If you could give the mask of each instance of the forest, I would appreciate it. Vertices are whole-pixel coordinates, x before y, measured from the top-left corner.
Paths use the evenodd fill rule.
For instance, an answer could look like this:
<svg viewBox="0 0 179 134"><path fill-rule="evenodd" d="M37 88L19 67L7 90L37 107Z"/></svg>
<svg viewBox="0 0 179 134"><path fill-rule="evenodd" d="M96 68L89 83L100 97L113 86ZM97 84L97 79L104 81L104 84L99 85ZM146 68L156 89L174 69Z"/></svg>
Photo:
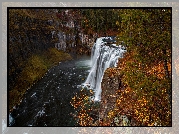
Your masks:
<svg viewBox="0 0 179 134"><path fill-rule="evenodd" d="M171 49L172 45L171 38L171 9L123 9L115 11L118 15L116 25L118 27L117 40L120 44L121 40L127 48L127 52L123 58L119 60L117 69L111 71L110 67L106 72L109 76L117 73L121 78L122 83L122 87L117 90L116 93L121 95L116 99L116 101L114 109L110 110L105 118L102 120L97 121L92 123L89 114L88 114L84 114L87 116L79 116L80 117L81 125L94 126L118 126L120 121L114 123L115 116L116 118L117 116L119 121L120 115L126 115L134 121L129 124L132 126L152 126L156 125L163 126L171 126ZM78 101L73 101L75 107L78 107L80 109L81 115L85 112L86 113L89 109L85 107L81 107L81 103L85 102L80 94L81 98L80 101L79 97L75 97ZM125 86L125 91L121 90ZM118 68L121 71L118 74ZM84 95L88 96L89 92ZM111 90L108 87L107 90ZM101 102L105 104L107 102ZM86 105L92 105L90 103ZM106 83L105 79L103 82ZM126 123L125 125L130 125Z"/></svg>
<svg viewBox="0 0 179 134"><path fill-rule="evenodd" d="M105 70L101 84L102 85L101 102L88 101L95 91L83 88L72 98L70 103L76 111L73 115L79 126L171 126L172 92L171 64L172 60L171 54L172 52L172 13L171 8L115 8L100 8L89 9L83 8L79 9L75 8L71 9L66 8L60 9L17 9L9 8L8 13L8 85L9 111L12 112L14 107L20 103L28 89L29 89L45 76L48 70L62 62L74 60L77 55L91 55L93 45L98 37L106 37L115 36L117 46L123 45L127 51L122 58L118 59L117 67L110 67ZM113 89L108 85L104 85L110 77L110 82L115 82L118 78L117 85L114 89L114 92L104 93L104 91L109 91ZM122 115L127 117L127 122L121 123L120 119ZM114 105L106 110L103 105ZM115 100L113 103L109 96L115 96ZM102 116L101 115L105 110L106 114Z"/></svg>

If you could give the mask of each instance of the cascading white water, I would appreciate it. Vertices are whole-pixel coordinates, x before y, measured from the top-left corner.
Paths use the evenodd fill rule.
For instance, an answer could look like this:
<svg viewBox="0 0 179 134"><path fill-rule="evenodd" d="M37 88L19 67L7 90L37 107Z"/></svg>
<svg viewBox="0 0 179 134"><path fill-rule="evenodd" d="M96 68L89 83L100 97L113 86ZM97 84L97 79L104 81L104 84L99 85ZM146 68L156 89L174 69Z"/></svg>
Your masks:
<svg viewBox="0 0 179 134"><path fill-rule="evenodd" d="M121 45L117 46L114 44L107 45L107 43L112 42L114 42L114 39L111 37L100 37L102 38L98 38L94 44L93 49L92 47L91 65L91 69L89 74L84 84L85 85L87 85L94 90L95 94L94 99L96 101L100 101L101 97L101 83L103 78L104 72L108 67L116 67L118 60L118 58L122 58L123 54L126 50L122 49Z"/></svg>

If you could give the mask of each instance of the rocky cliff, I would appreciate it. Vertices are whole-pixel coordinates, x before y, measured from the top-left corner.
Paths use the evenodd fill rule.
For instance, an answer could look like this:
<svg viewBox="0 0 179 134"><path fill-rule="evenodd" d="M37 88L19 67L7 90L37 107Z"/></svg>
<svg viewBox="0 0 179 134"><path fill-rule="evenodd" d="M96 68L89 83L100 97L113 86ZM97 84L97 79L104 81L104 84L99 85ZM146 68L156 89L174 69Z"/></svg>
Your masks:
<svg viewBox="0 0 179 134"><path fill-rule="evenodd" d="M125 106L124 108L122 104L120 107L117 103L120 99L121 96L122 98L122 94L126 92L126 88L122 82L122 75L119 68L109 68L105 71L101 85L102 90L101 97L101 102L99 110L99 121L100 119L99 125L102 126L135 126L137 122L130 116L132 112L129 108L126 112L125 110ZM119 109L122 109L123 112L119 113L118 112ZM130 108L130 103L129 106Z"/></svg>
<svg viewBox="0 0 179 134"><path fill-rule="evenodd" d="M9 20L8 24L9 32L8 36L9 40L8 42L8 46L9 52L8 50L9 60L9 80L11 81L9 84L10 91L13 87L14 82L18 76L22 71L26 63L25 63L29 57L30 57L34 54L41 52L48 49L49 48L54 46L54 39L52 38L51 31L55 29L55 28L56 27L47 21L51 19L51 17L45 17L45 14L52 14L55 12L47 12L50 10L44 10L43 14L42 15L42 11L35 10L21 9L9 9Z"/></svg>
<svg viewBox="0 0 179 134"><path fill-rule="evenodd" d="M121 85L121 82L119 72L116 68L108 68L105 72L103 78L101 86L102 90L101 97L101 101L100 114L100 118L103 119L107 117L109 112L115 108L116 99L118 95L117 92Z"/></svg>
<svg viewBox="0 0 179 134"><path fill-rule="evenodd" d="M26 63L25 63L29 57L30 57L34 54L38 54L42 52L47 50L47 49L56 47L57 49L62 50L69 53L82 54L87 53L85 54L90 54L90 49L86 43L80 35L79 30L75 30L76 26L72 27L64 25L61 25L61 23L66 18L58 18L56 9L9 9L8 12L8 20L9 18L8 25L8 36L9 40L8 41L9 71L9 80L11 81L9 84L9 88L11 91L18 76L22 71Z"/></svg>
<svg viewBox="0 0 179 134"><path fill-rule="evenodd" d="M8 11L8 46L8 81L8 87L10 102L10 110L15 105L20 102L25 91L27 89L34 83L38 81L45 73L48 69L60 61L69 60L72 56L76 57L76 55L81 54L90 54L91 49L89 44L93 44L93 43L94 37L86 37L82 30L80 31L81 27L77 24L73 25L69 25L68 22L74 22L76 18L71 17L67 14L61 17L58 16L58 9L17 9L9 8ZM68 16L67 20L64 18ZM93 38L91 42L88 41ZM67 10L63 10L64 12Z"/></svg>

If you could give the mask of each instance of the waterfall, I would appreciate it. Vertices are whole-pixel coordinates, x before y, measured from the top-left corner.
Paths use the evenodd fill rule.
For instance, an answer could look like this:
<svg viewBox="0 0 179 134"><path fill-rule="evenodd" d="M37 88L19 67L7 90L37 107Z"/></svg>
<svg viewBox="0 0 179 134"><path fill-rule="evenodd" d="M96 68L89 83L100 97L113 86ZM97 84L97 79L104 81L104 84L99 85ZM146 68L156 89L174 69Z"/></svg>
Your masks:
<svg viewBox="0 0 179 134"><path fill-rule="evenodd" d="M95 93L94 100L96 101L100 101L101 97L101 83L103 78L104 72L107 68L112 67L116 67L119 58L122 58L123 54L126 50L123 49L120 44L118 47L115 43L115 41L114 37L100 37L102 38L97 38L97 39L92 48L91 61L91 69L89 74L84 84L85 86L87 85L92 89L93 89Z"/></svg>

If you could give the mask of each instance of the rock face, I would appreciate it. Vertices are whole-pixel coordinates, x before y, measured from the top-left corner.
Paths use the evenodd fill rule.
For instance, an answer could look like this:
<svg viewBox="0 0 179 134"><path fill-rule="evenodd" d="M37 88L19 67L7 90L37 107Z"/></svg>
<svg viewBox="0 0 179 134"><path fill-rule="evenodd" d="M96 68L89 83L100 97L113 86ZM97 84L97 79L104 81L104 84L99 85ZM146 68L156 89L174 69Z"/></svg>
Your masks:
<svg viewBox="0 0 179 134"><path fill-rule="evenodd" d="M57 17L56 14L57 13L55 9L40 9L42 10L36 9L10 9L9 12L8 30L9 30L8 40L9 68L9 80L11 81L9 84L9 88L11 91L14 87L14 83L16 82L17 76L21 73L23 69L25 64L24 61L25 61L34 54L38 54L50 48L54 48L55 47L60 50L63 50L71 54L75 53L76 54L90 54L90 48L88 48L88 44L81 44L83 38L80 38L84 34L82 32L80 37L78 33L73 32L75 27L71 27L63 25L61 27L60 23L62 20ZM83 43L87 43L84 40ZM78 35L79 37L74 37Z"/></svg>
<svg viewBox="0 0 179 134"><path fill-rule="evenodd" d="M99 110L99 115L100 125L103 126L136 126L138 125L135 119L131 116L131 112L129 108L125 113L119 113L114 110L119 109L119 106L115 105L117 104L117 98L118 100L121 96L121 92L125 92L126 88L123 84L121 80L122 80L122 75L119 68L109 68L105 71L101 85L102 90L101 95L101 102ZM124 110L125 110L125 106L124 108L122 104L120 107L121 108ZM127 100L126 101L127 103Z"/></svg>
<svg viewBox="0 0 179 134"><path fill-rule="evenodd" d="M9 29L9 33L8 38L9 38L8 43L9 64L9 80L11 81L9 84L9 88L13 90L13 84L17 77L23 69L24 65L24 61L25 61L31 56L36 53L38 53L48 49L49 48L54 46L54 41L52 37L51 31L54 30L55 25L48 24L48 20L49 19L45 20L41 18L34 17L33 15L28 15L33 11L29 12L26 10L14 9L9 11L9 21L8 25Z"/></svg>
<svg viewBox="0 0 179 134"><path fill-rule="evenodd" d="M117 94L117 90L120 88L121 84L121 81L119 73L119 70L116 68L108 68L105 72L103 78L101 86L102 90L101 97L101 104L100 109L99 118L102 120L107 117L109 112L115 108L115 105L117 96L120 96Z"/></svg>

